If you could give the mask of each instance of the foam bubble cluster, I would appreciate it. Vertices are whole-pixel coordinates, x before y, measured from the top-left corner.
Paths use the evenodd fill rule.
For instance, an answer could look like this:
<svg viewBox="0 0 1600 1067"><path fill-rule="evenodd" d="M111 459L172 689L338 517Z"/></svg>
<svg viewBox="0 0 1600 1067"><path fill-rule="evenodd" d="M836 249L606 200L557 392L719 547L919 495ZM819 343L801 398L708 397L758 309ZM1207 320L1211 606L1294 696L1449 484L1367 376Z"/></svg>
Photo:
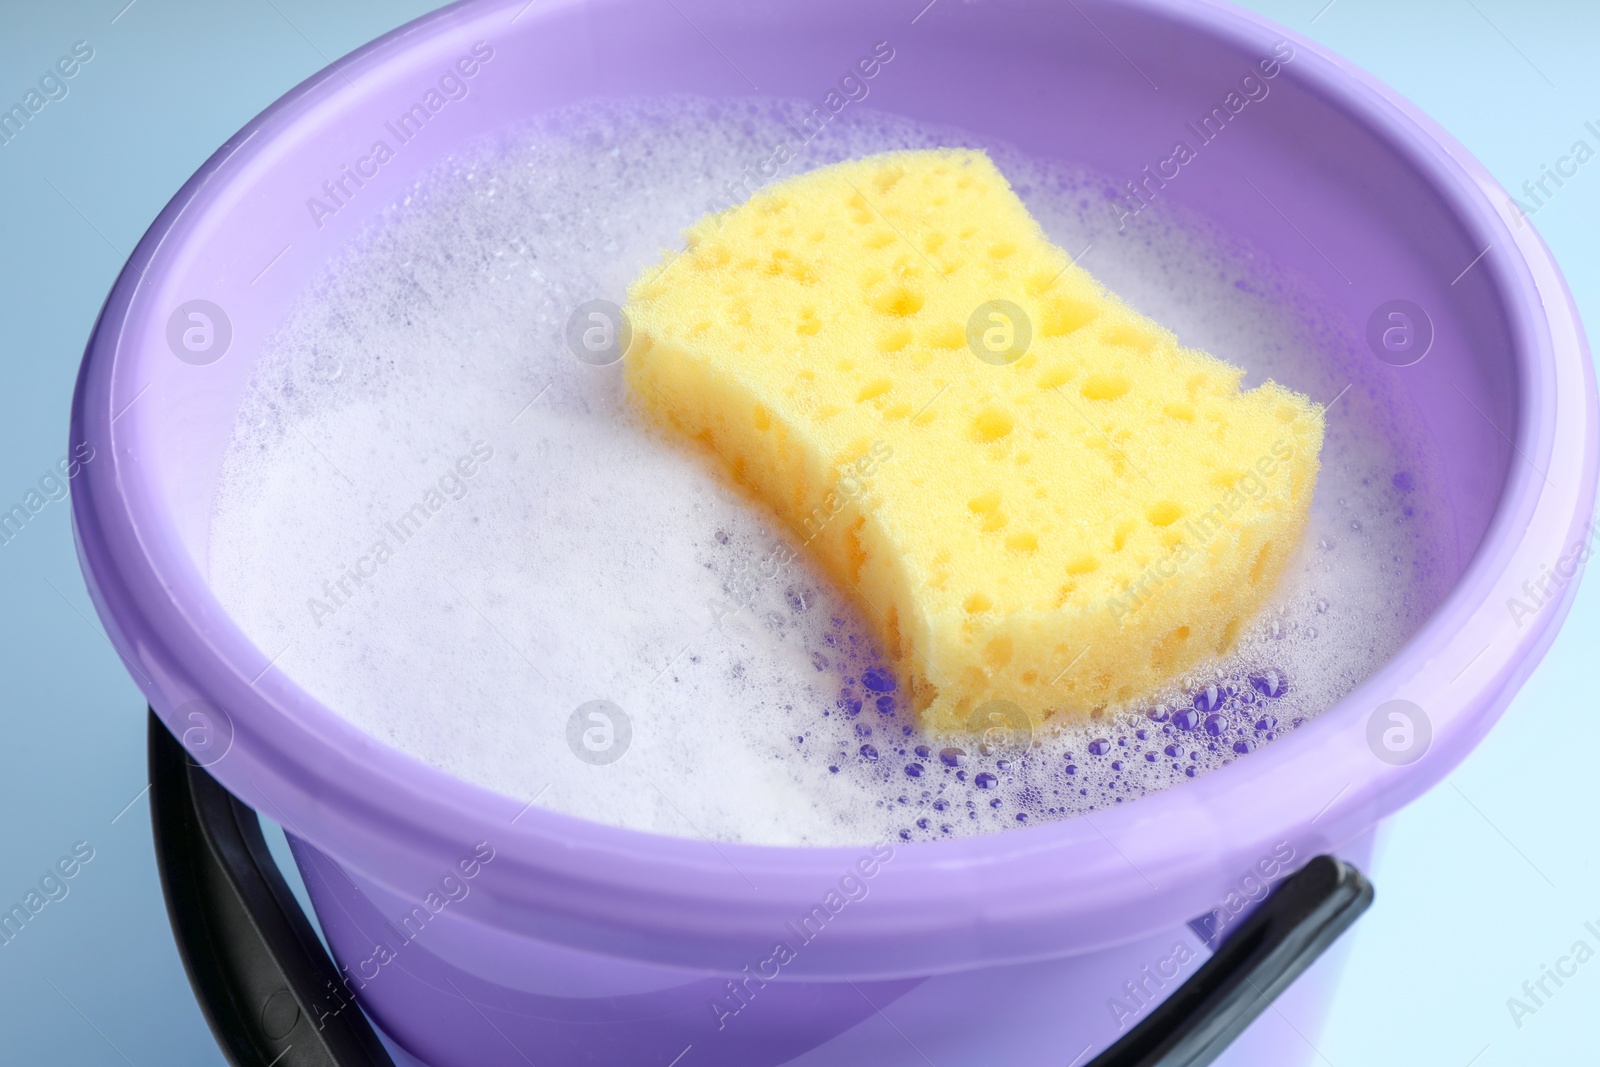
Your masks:
<svg viewBox="0 0 1600 1067"><path fill-rule="evenodd" d="M1195 345L1327 403L1333 399L1310 527L1271 605L1230 654L1140 707L1104 709L1083 723L1049 724L1022 740L921 732L852 604L815 571L788 530L721 477L712 458L665 439L630 407L618 368L575 359L564 335L572 309L597 298L622 303L626 284L699 216L747 161L764 158L800 105L678 98L585 106L559 113L455 160L423 179L307 292L260 361L225 463L210 538L210 580L225 605L277 668L354 725L432 765L511 796L598 821L669 834L782 845L928 839L1016 827L1112 806L1243 760L1332 703L1389 657L1433 608L1455 566L1428 448L1371 377L1357 337L1317 316L1307 295L1197 220L1153 208L1120 234L1105 204L1112 181L957 132L859 109L815 140L785 173L894 148L984 147L1052 237L1137 308ZM621 710L628 730L584 734L573 715L594 706ZM576 738L628 744L621 758L596 759Z"/></svg>

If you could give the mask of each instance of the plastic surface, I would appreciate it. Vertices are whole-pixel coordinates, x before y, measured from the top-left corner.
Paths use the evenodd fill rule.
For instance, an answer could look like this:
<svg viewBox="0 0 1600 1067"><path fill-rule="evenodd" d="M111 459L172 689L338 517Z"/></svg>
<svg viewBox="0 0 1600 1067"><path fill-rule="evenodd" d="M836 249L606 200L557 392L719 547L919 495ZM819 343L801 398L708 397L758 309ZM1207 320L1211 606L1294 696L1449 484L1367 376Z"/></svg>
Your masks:
<svg viewBox="0 0 1600 1067"><path fill-rule="evenodd" d="M1299 981L1282 990L1341 927L1307 903L1352 905L1341 917L1352 921L1365 905L1360 875L1329 885L1309 863L1255 911L1237 915L1215 932L1225 954L1209 958L1205 935L1188 924L1099 951L1039 962L891 982L760 983L742 973L730 977L745 991L743 1008L728 990L729 976L656 972L546 946L476 946L477 957L455 961L440 954L460 940L454 922L472 920L452 904L423 922L411 902L349 876L317 850L291 837L290 844L319 918L351 987L385 1027L427 1067L534 1062L565 1064L669 1063L674 1056L729 1067L784 1063L794 1067L903 1067L1071 1063L1081 1067L1096 1053L1142 1030L1150 1040L1119 1052L1122 1064L1163 1063L1149 1056L1173 1055L1177 1065L1221 1052L1220 1067L1309 1067L1314 1031L1342 962L1344 943L1335 944ZM1312 861L1351 870L1371 864L1373 840L1369 833L1341 850L1341 858ZM1230 999L1243 976L1274 986L1260 1003ZM514 955L525 978L520 989L495 965ZM714 1001L734 1009L717 1028L707 1006ZM1239 1034L1273 996L1276 1009ZM1189 1001L1158 1008L1187 991Z"/></svg>
<svg viewBox="0 0 1600 1067"><path fill-rule="evenodd" d="M1189 980L1159 1003L1134 1029L1086 1067L1206 1067L1371 905L1375 891L1358 870L1330 856L1317 856L1282 884L1246 919L1225 935L1219 949Z"/></svg>
<svg viewBox="0 0 1600 1067"><path fill-rule="evenodd" d="M164 829L157 842L174 925L196 992L232 1063L391 1067L362 1015L347 998L327 996L338 978L305 923L279 921L285 905L293 913L294 903L266 855L253 815L186 759L184 751L152 714L150 748L156 820ZM1372 904L1373 888L1352 865L1321 855L1279 885L1251 915L1222 938L1221 948L1125 1035L1086 1067L1201 1067L1212 1062ZM273 1034L262 1033L276 1005L281 1023ZM235 898L250 901L245 915L231 905ZM185 877L185 871L204 868L199 879ZM227 917L221 922L205 921L220 911Z"/></svg>
<svg viewBox="0 0 1600 1067"><path fill-rule="evenodd" d="M1208 910L1281 843L1302 857L1335 850L1429 787L1478 743L1547 646L1572 595L1518 624L1505 602L1584 537L1595 499L1595 392L1582 331L1556 266L1487 174L1452 139L1390 92L1313 44L1230 7L1172 0L940 4L912 24L918 5L561 2L525 7L521 1L454 6L377 41L292 91L217 152L153 224L107 300L80 372L71 433L105 455L72 484L78 553L103 621L159 715L181 732L202 715L228 743L209 768L230 790L333 859L368 898L404 915L479 841L494 847L467 900L428 926L428 949L499 987L571 999L575 1029L593 1029L605 1002L741 972L858 859L858 850L718 846L595 825L479 789L412 760L352 728L285 678L224 614L205 583L205 541L215 477L254 353L302 286L383 206L454 147L554 106L603 93L749 94L751 87L716 51L735 53L767 94L817 99L878 39L900 52L872 87L871 106L974 129L1132 179L1284 38L1298 51L1274 81L1271 100L1160 194L1200 210L1283 266L1307 276L1358 330L1381 303L1403 297L1425 308L1436 332L1430 355L1387 379L1420 413L1444 457L1461 569L1453 593L1398 657L1315 721L1247 759L1193 783L1094 816L979 839L900 846L850 916L813 941L762 997L788 984L840 992L902 989L936 976L1005 972L1021 984L1034 963L1137 946ZM479 40L495 49L464 99L439 115L340 212L316 225L304 202ZM1415 700L1432 720L1432 748L1406 768L1379 761L1367 746L1367 717L1392 698ZM213 300L232 320L229 353L203 366L175 358L165 339L169 316L190 299ZM855 994L832 1022L788 1034L788 1013L738 1024L768 1062L882 1007ZM389 998L386 978L369 984L369 1004L404 1045L441 1022L418 1002ZM454 1047L467 1063L518 1062L483 1019L464 1015ZM366 958L353 930L319 901L319 914L347 966ZM697 1059L722 1035L701 998ZM816 1021L835 1009L796 1008L794 1017Z"/></svg>
<svg viewBox="0 0 1600 1067"><path fill-rule="evenodd" d="M186 970L217 1041L234 1067L394 1067L352 996L341 994L339 977L269 853L257 816L213 780L152 712L149 716L149 759L153 823L158 865L169 915Z"/></svg>

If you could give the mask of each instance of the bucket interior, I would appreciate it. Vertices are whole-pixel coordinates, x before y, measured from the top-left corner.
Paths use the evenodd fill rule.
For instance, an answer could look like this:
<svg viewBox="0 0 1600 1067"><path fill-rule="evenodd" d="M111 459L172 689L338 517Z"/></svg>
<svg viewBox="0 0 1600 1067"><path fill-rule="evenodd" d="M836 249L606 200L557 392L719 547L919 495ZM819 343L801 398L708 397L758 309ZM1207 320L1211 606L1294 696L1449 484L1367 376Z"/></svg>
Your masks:
<svg viewBox="0 0 1600 1067"><path fill-rule="evenodd" d="M1430 529L1440 591L1452 585L1485 537L1514 463L1520 400L1514 322L1497 262L1392 129L1322 90L1328 70L1295 60L1294 46L1260 35L1233 35L1161 5L946 5L916 21L839 3L760 10L606 2L551 6L515 19L496 7L428 33L404 32L338 65L280 103L249 136L228 144L200 180L219 186L178 218L164 270L151 272L127 331L143 341L118 363L116 434L180 558L204 575L222 467L260 356L325 274L441 165L552 112L598 100L676 97L845 101L836 122L852 123L851 106L965 131L1102 177L1103 214L1195 218L1293 282L1308 310L1340 337L1352 398L1331 389L1313 400L1382 409L1404 424L1422 454L1394 458L1397 471L1426 465L1441 519ZM192 358L175 357L174 342L199 306L226 341ZM852 71L884 44L893 55L869 81ZM1198 148L1193 159L1169 171L1176 140ZM1406 341L1385 347L1397 324Z"/></svg>
<svg viewBox="0 0 1600 1067"><path fill-rule="evenodd" d="M761 95L821 102L877 41L890 41L896 56L868 85L867 106L913 119L977 131L1042 158L1067 160L1107 176L1107 213L1113 190L1134 205L1127 183L1153 189L1147 178L1182 139L1200 146L1195 129L1272 52L1128 4L1059 8L1029 3L956 4L911 24L842 5L736 12L712 5L692 11L616 2L569 6L503 26L487 19L413 48L383 50L324 78L345 82L324 100L281 108L275 122L294 126L271 155L230 181L229 197L188 222L199 231L182 245L183 260L157 278L147 307L174 308L199 298L223 308L233 333L225 356L201 367L169 358L166 321L144 323L152 342L136 376L147 386L131 442L190 559L204 573L218 476L256 356L287 317L289 307L375 218L448 155L558 107L606 96L755 96L739 71L756 72ZM1369 367L1374 387L1388 392L1434 444L1451 522L1450 566L1463 567L1487 529L1512 457L1518 394L1507 315L1488 263L1474 263L1484 251L1403 150L1319 96L1290 61L1270 84L1271 95L1240 113L1158 196L1197 213L1304 280L1360 346L1375 311L1401 299L1423 310L1433 335L1426 357L1409 367ZM468 94L437 114L332 215L308 206L379 141L478 41L489 42L494 56L466 83Z"/></svg>

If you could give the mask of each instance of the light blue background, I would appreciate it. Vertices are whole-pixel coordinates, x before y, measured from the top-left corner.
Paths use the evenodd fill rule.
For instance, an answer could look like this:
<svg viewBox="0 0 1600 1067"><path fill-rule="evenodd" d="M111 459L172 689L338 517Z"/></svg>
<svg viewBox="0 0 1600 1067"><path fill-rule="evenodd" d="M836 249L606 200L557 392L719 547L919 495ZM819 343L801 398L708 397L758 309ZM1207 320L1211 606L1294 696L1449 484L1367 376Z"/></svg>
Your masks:
<svg viewBox="0 0 1600 1067"><path fill-rule="evenodd" d="M96 57L0 157L0 498L9 506L65 452L67 408L84 340L126 255L169 197L220 143L284 91L331 60L434 6L425 0L155 0L0 4L0 98L9 104L77 40L89 40ZM1600 1063L1600 960L1581 969L1543 1009L1514 1026L1505 1001L1582 936L1584 921L1600 922L1600 857L1595 829L1595 643L1600 634L1600 586L1589 581L1550 655L1485 744L1449 780L1394 819L1377 875L1379 901L1354 932L1352 957L1327 1031L1315 1039L1321 1062L1339 1067ZM79 577L65 502L53 503L0 552L0 626L5 702L0 735L0 902L18 899L76 840L96 849L64 900L49 905L12 944L0 948L0 1062L35 1064L221 1064L174 950L153 861L146 785L143 702L102 634ZM1257 0L1247 5L1333 47L1403 93L1447 127L1512 191L1567 151L1588 119L1600 123L1600 4L1556 0ZM1585 167L1536 217L1588 320L1600 323L1600 161Z"/></svg>

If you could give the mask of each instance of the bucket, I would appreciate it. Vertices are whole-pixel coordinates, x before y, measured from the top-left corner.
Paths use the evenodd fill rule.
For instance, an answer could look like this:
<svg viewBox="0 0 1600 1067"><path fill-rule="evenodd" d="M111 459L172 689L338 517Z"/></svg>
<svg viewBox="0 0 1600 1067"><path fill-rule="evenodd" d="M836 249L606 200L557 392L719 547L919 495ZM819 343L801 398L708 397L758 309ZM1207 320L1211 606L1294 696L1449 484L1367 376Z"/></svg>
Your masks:
<svg viewBox="0 0 1600 1067"><path fill-rule="evenodd" d="M74 536L95 607L155 713L231 793L286 829L342 979L312 1014L339 1014L354 1000L400 1048L429 1067L537 1064L781 1065L1080 1064L1109 1045L1183 980L1264 888L1323 852L1366 864L1378 822L1438 782L1484 736L1549 645L1572 598L1592 528L1597 450L1595 387L1585 342L1566 286L1538 236L1482 167L1430 120L1347 62L1253 15L1204 0L863 4L834 0L747 5L705 0L489 0L455 5L378 39L292 90L222 147L164 209L117 280L89 342L74 398L71 439L95 450L73 487ZM206 582L208 529L223 456L258 353L308 284L382 210L454 150L557 107L611 94L749 95L753 73L765 95L822 100L881 41L896 57L869 85L874 108L1003 138L1025 151L1141 182L1171 154L1171 140L1276 56L1270 99L1158 194L1200 212L1283 269L1300 274L1358 335L1370 326L1380 382L1436 444L1453 523L1452 591L1398 654L1331 708L1262 750L1197 780L1091 815L968 839L857 848L780 848L658 836L570 817L453 778L359 731L287 678L224 611ZM1305 1061L1338 962L1325 958L1221 1062L1281 1066ZM1392 701L1406 701L1416 742L1398 757L1371 741ZM369 146L421 106L415 133L379 162ZM1386 339L1395 308L1428 342ZM333 212L311 208L333 181L345 190ZM1557 573L1529 611L1524 582Z"/></svg>

